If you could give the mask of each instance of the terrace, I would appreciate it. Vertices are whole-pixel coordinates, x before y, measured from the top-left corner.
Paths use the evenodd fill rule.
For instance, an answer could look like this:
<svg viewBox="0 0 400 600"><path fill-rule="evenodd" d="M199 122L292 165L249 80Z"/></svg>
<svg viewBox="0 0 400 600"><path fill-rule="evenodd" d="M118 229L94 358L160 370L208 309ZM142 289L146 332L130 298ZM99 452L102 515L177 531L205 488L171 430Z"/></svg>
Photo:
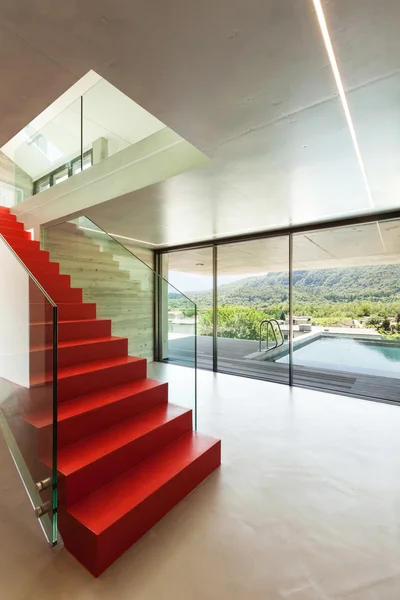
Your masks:
<svg viewBox="0 0 400 600"><path fill-rule="evenodd" d="M307 387L352 396L376 399L383 398L387 401L398 402L400 395L400 341L386 341L373 329L330 328L312 327L312 332L294 337L293 348L294 352L293 383L298 386ZM217 338L217 371L248 377L263 379L276 383L289 384L289 346L287 340L281 348L268 352L259 352L259 342L255 340L247 340L227 338ZM168 362L183 365L193 363L194 336L186 333L176 333L177 327L175 323L175 333L170 333L168 345L169 351ZM213 337L198 335L197 340L197 366L202 369L213 369ZM306 350L307 354L302 360L300 350ZM335 345L341 343L339 356ZM336 356L335 362L331 359Z"/></svg>

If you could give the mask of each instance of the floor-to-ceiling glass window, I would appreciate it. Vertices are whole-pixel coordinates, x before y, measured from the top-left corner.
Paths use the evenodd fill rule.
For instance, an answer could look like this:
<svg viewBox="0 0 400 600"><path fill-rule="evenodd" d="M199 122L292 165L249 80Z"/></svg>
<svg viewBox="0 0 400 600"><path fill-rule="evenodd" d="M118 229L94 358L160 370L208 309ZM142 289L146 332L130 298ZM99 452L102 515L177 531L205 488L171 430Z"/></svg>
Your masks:
<svg viewBox="0 0 400 600"><path fill-rule="evenodd" d="M282 383L289 383L289 236L281 236L251 241L219 245L217 250L217 367L219 371L240 375L261 378Z"/></svg>
<svg viewBox="0 0 400 600"><path fill-rule="evenodd" d="M163 358L178 364L185 364L187 356L192 357L193 353L193 341L195 318L193 302L197 304L197 368L213 369L213 247L172 252L162 255L163 275L168 281L169 285L164 304L164 327L168 329L167 342Z"/></svg>
<svg viewBox="0 0 400 600"><path fill-rule="evenodd" d="M393 401L400 401L400 221L391 220L343 227L338 227L298 234L293 236L293 298L294 320L293 360L294 384L353 395Z"/></svg>
<svg viewBox="0 0 400 600"><path fill-rule="evenodd" d="M164 290L162 302L162 320L163 358L181 364L192 364L196 355L198 367L244 376L255 377L279 383L289 383L291 373L293 384L350 395L394 401L400 401L400 220L387 220L292 233L292 279L289 273L290 236L283 235L161 254L164 275L176 289L170 286ZM195 323L193 301L197 304L198 314ZM292 335L292 361L290 365L290 331ZM292 307L292 322L288 316Z"/></svg>

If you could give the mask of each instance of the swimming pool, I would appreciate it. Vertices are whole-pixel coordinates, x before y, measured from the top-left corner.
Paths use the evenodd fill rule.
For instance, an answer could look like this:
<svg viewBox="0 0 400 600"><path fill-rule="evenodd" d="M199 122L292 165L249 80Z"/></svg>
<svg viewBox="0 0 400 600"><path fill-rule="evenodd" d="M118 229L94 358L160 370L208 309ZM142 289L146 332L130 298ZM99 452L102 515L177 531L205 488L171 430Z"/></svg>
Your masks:
<svg viewBox="0 0 400 600"><path fill-rule="evenodd" d="M318 369L330 369L355 373L362 373L392 377L400 379L400 340L397 344L391 343L382 343L351 338L323 336L293 349L293 361L295 365L311 367ZM289 357L283 356L275 361L279 363L287 363Z"/></svg>

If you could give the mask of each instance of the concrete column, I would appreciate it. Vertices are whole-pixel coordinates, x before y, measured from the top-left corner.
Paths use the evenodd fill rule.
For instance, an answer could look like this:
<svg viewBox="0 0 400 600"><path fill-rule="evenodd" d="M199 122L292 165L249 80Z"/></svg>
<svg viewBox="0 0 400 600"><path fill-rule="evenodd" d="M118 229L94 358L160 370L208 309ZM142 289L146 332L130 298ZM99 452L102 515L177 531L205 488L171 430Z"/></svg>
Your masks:
<svg viewBox="0 0 400 600"><path fill-rule="evenodd" d="M92 145L93 155L93 164L96 164L108 157L108 141L105 137L101 137L94 141Z"/></svg>

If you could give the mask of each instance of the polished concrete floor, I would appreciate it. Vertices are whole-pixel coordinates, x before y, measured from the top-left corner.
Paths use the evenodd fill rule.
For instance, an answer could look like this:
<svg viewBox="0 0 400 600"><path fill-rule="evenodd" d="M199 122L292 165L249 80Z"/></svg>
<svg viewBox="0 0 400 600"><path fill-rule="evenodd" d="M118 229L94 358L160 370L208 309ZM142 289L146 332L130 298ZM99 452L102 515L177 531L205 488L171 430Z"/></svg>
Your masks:
<svg viewBox="0 0 400 600"><path fill-rule="evenodd" d="M199 371L199 429L223 439L223 466L178 506L97 581L87 574L63 548L52 550L47 547L4 444L0 441L0 598L6 600L132 600L338 600L399 600L400 593L400 407L382 404L258 381ZM172 378L171 393L176 397L190 388L190 370L180 367L155 365L161 377ZM189 393L184 395L189 405L192 399Z"/></svg>

